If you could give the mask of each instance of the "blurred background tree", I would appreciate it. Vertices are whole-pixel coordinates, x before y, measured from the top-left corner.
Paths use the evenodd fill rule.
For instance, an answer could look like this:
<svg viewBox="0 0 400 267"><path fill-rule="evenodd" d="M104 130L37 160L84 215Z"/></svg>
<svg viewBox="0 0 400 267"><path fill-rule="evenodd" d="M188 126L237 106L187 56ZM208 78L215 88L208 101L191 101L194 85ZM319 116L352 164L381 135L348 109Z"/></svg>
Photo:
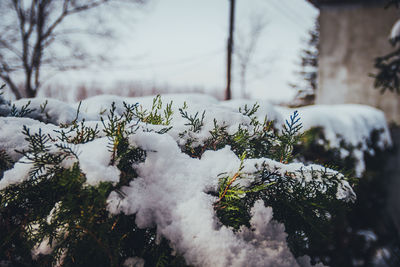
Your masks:
<svg viewBox="0 0 400 267"><path fill-rule="evenodd" d="M260 38L264 31L267 25L267 21L262 13L257 13L251 15L249 19L248 28L244 29L239 27L236 34L235 48L234 51L235 58L237 62L239 70L240 88L242 98L248 98L248 92L246 92L248 71L253 65L253 59L255 55Z"/></svg>
<svg viewBox="0 0 400 267"><path fill-rule="evenodd" d="M8 86L17 99L24 97L32 98L36 96L42 84L41 70L46 67L62 71L67 69L84 67L91 60L98 60L79 45L75 45L71 34L89 34L102 37L111 35L102 25L86 29L79 25L70 28L62 27L67 18L76 16L78 14L84 14L85 21L94 15L91 11L104 6L116 8L119 4L144 4L147 0L32 0L28 1L18 0L1 0L0 5L0 77ZM23 85L17 84L17 78L23 76Z"/></svg>
<svg viewBox="0 0 400 267"><path fill-rule="evenodd" d="M383 94L387 90L400 94L400 46L398 45L400 40L400 19L393 26L389 40L395 50L383 56L377 57L375 60L375 68L379 71L375 74L370 75L376 79L374 84L375 88L380 89ZM392 6L399 8L400 0L389 0L385 8L388 8Z"/></svg>
<svg viewBox="0 0 400 267"><path fill-rule="evenodd" d="M297 91L296 95L292 104L292 106L302 106L307 105L314 104L318 82L318 58L319 52L318 48L319 40L319 25L316 20L314 27L309 32L309 37L307 41L306 46L301 52L300 70L298 71L299 81L290 85Z"/></svg>

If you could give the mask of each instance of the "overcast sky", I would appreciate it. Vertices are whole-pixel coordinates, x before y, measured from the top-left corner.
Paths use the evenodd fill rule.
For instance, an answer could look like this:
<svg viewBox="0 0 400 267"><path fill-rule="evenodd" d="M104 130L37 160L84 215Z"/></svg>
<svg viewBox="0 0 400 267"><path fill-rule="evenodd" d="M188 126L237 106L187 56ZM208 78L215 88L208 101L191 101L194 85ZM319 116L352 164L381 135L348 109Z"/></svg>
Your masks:
<svg viewBox="0 0 400 267"><path fill-rule="evenodd" d="M129 26L118 29L118 39L106 52L116 59L112 65L93 67L89 70L56 76L57 81L84 83L90 84L94 79L98 83L110 86L117 81L145 81L157 84L167 84L171 87L202 87L206 90L224 90L226 71L225 67L229 4L229 0L151 0L144 9L132 13ZM247 89L251 99L270 99L274 101L286 100L294 95L294 91L287 84L296 78L293 73L297 67L300 49L304 46L308 31L314 24L318 11L304 0L237 0L236 19L236 30L246 38L246 33L249 29L250 18L257 16L265 21L266 25L257 44L256 53L249 70ZM235 75L233 96L239 97L239 77ZM90 45L96 46L96 41Z"/></svg>

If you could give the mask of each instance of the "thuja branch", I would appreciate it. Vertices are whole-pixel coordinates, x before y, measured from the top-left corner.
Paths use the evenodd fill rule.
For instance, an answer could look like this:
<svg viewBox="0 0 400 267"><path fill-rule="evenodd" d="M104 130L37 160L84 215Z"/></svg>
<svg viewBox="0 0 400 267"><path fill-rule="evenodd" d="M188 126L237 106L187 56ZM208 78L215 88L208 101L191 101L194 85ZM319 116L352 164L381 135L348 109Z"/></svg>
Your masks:
<svg viewBox="0 0 400 267"><path fill-rule="evenodd" d="M216 205L223 200L228 192L228 191L234 182L240 177L242 169L243 169L244 165L244 160L246 157L246 152L244 152L240 157L240 165L239 169L233 176L226 184L224 189L220 195L219 199L216 201L215 205ZM222 182L224 183L220 185L220 188L222 188L225 182ZM236 193L238 193L237 191Z"/></svg>
<svg viewBox="0 0 400 267"><path fill-rule="evenodd" d="M220 202L225 196L230 187L235 180L240 176L240 172L237 172L232 178L226 186L222 194L218 200L217 200L216 204Z"/></svg>
<svg viewBox="0 0 400 267"><path fill-rule="evenodd" d="M86 233L92 237L98 244L107 254L110 261L110 266L117 266L115 265L114 264L114 259L109 250L96 236L96 235L87 229L79 225L75 225L75 229L76 228Z"/></svg>

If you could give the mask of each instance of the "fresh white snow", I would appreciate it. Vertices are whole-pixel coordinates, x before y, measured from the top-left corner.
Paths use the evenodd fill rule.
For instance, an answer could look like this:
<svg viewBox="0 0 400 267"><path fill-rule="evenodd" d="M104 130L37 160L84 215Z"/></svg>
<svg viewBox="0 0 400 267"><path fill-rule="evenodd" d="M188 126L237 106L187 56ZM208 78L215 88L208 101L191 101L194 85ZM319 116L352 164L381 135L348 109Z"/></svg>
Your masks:
<svg viewBox="0 0 400 267"><path fill-rule="evenodd" d="M151 129L158 130L166 126L148 125L144 123L134 124L139 130L129 136L130 143L147 151L146 160L135 167L139 176L128 185L121 188L123 195L113 192L108 196L108 209L110 213L136 214L136 222L139 227L157 227L158 234L169 240L172 247L184 256L187 262L195 266L301 266L310 265L307 257L296 260L287 247L284 226L272 220L273 209L257 201L252 209L251 230L243 227L237 233L218 222L213 206L217 198L205 193L218 187L218 174L235 175L240 165L240 160L228 146L216 151L206 151L200 159L193 158L181 152L180 133L188 129L187 122L180 115L178 109L187 106L185 110L192 115L205 111L204 125L200 131L194 134L199 143L210 137L210 131L213 127L213 119L226 126L228 132L233 133L241 124L251 129L250 118L239 113L237 108L246 104L251 107L253 102L246 100L220 102L210 96L194 95L168 95L162 96L164 108L171 100L173 113L170 131L161 135L147 130ZM76 110L80 105L80 113L78 119L85 119L88 125L99 125L100 134L102 130L101 116L107 121L107 110L115 101L117 116L123 112L122 102L141 105L145 109L151 109L154 97L134 98L124 98L116 96L106 95L91 98L75 104L67 104L51 99L37 99L31 102L30 108L36 110L26 116L32 118L0 117L0 149L4 150L17 162L11 170L6 171L0 182L0 189L26 180L31 166L23 156L13 150L26 150L28 143L21 131L24 124L30 128L31 133L36 133L40 130L52 138L51 147L58 143L55 130L60 130L58 124L72 122L76 117ZM373 130L382 129L378 145L383 149L391 144L388 128L382 112L374 108L358 105L338 105L336 106L311 106L297 109L305 130L315 127L322 127L326 138L331 147L340 147L340 139L354 146L360 145L357 169L357 173L361 174L365 167L363 163L363 152L370 152L366 142ZM89 186L102 182L118 183L120 172L115 166L110 166L111 154L108 148L109 140L101 134L99 138L86 144L70 145L78 158L67 158L62 162L63 168L70 168L77 160ZM312 177L311 173L319 170L343 177L335 171L316 165L304 165L300 163L283 164L267 158L243 160L243 173L251 173L255 171L255 164L264 164L269 170L282 174L293 174L295 178L301 175L307 183ZM265 116L276 121L278 128L295 110L272 105L263 100L256 115L263 120ZM343 180L338 186L337 198L349 201L356 197L347 181ZM126 266L143 263L138 257L125 261ZM0 104L7 114L11 105L6 103ZM19 107L25 105L27 100L20 100L15 104ZM46 109L41 110L40 106L47 101ZM38 249L47 251L47 247L39 245Z"/></svg>
<svg viewBox="0 0 400 267"><path fill-rule="evenodd" d="M344 104L340 105L313 105L300 108L297 109L300 115L303 126L303 132L314 127L321 127L328 142L331 148L340 148L341 140L354 147L353 155L356 157L356 175L360 177L365 170L364 153L366 152L373 155L374 151L370 150L367 145L367 141L374 130L382 130L377 144L380 149L384 149L392 145L392 141L384 113L377 109L370 106L354 104ZM280 108L281 113L284 117L288 118L291 113L293 113L293 109ZM342 156L346 156L349 151L342 151Z"/></svg>
<svg viewBox="0 0 400 267"><path fill-rule="evenodd" d="M297 266L296 262L287 247L285 240L284 226L270 222L272 215L272 208L267 209L260 203L256 203L253 212L256 216L251 223L257 230L253 233L245 230L239 235L235 235L232 229L217 224L212 204L217 200L206 193L209 188L215 188L218 182L217 175L223 172L234 173L240 164L239 160L229 147L216 151L206 151L201 160L192 158L182 153L174 140L168 135L160 135L153 133L137 133L131 137L131 142L148 151L146 161L138 166L139 177L132 181L129 186L121 188L126 198L121 199L119 194L111 193L109 199L109 209L111 213L136 214L136 222L139 227L149 227L156 224L158 233L170 240L172 247L183 254L188 263L197 266L288 266ZM266 215L265 220L261 223L259 211ZM275 236L266 236L272 232Z"/></svg>
<svg viewBox="0 0 400 267"><path fill-rule="evenodd" d="M352 104L336 105L316 105L293 109L276 106L267 101L259 101L260 108L256 114L261 122L266 115L269 120L274 120L277 127L283 124L295 110L299 112L304 132L314 127L322 127L325 136L331 148L340 148L340 142L343 141L355 147L354 154L357 160L356 172L359 177L365 169L364 152L375 153L368 148L366 143L373 130L382 130L378 144L381 149L391 146L392 142L386 121L383 112L370 106ZM235 131L240 123L248 124L250 120L238 112L238 108L246 106L251 107L256 101L244 100L219 101L212 97L199 94L168 94L162 96L164 106L172 101L173 116L171 125L173 128L167 133L178 141L180 133L187 129L187 121L180 116L178 109L187 104L187 112L193 116L198 111L200 116L205 111L204 127L196 136L200 142L210 136L209 131L214 127L213 118L220 124L228 125L227 131L231 133ZM27 125L33 133L40 129L47 134L51 134L59 128L55 126L61 123L69 123L76 118L76 113L79 103L69 104L52 99L39 98L31 100L30 108L35 110L26 116L31 118L22 118L0 117L0 149L6 150L15 161L19 156L14 149L21 150L27 145L21 132L23 125ZM92 125L98 124L100 131L102 125L99 121L101 116L105 117L112 103L116 103L116 113L121 115L124 109L122 103L138 104L148 111L151 107L154 96L134 98L126 98L110 95L101 95L82 101L78 119L85 119L87 124ZM12 103L19 108L27 104L28 100L24 99ZM41 106L47 101L46 108L41 113ZM342 151L343 156L347 156L347 151ZM48 122L48 124L37 121L37 119ZM5 111L6 104L0 105ZM156 130L163 127L155 126Z"/></svg>
<svg viewBox="0 0 400 267"><path fill-rule="evenodd" d="M392 41L393 41L399 38L400 36L400 20L398 20L393 26L391 30L390 37L389 39Z"/></svg>

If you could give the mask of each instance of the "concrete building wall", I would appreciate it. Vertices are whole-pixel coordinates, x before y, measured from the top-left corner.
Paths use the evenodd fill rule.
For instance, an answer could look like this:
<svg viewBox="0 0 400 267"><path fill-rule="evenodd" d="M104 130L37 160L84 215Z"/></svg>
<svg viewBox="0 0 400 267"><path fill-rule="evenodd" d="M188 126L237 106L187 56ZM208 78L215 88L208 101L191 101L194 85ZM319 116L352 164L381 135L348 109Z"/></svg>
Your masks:
<svg viewBox="0 0 400 267"><path fill-rule="evenodd" d="M350 103L367 104L383 110L389 122L395 122L400 124L400 98L398 94L387 91L382 95L373 87L374 79L367 74L376 72L373 66L375 57L384 55L393 49L387 40L392 26L399 17L399 11L394 8L385 9L380 5L365 5L360 4L346 5L332 5L320 6L320 16L319 20L320 26L319 86L316 99L316 104L329 104Z"/></svg>

